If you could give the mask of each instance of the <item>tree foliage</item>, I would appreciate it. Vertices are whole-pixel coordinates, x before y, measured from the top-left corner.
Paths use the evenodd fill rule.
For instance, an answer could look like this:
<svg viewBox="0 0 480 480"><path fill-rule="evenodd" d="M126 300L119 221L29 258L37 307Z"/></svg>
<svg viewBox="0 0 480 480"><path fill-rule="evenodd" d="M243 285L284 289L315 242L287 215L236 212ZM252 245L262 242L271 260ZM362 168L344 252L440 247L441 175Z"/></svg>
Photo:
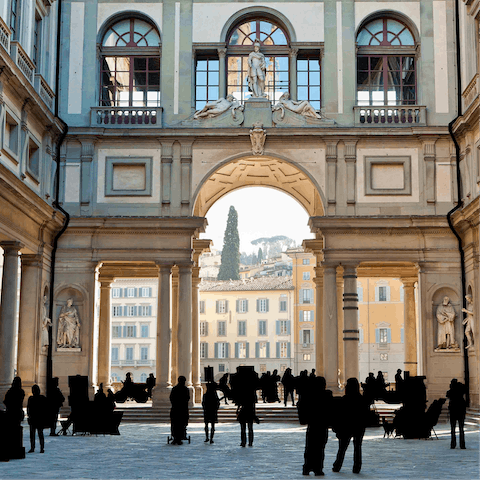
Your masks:
<svg viewBox="0 0 480 480"><path fill-rule="evenodd" d="M221 260L221 264L217 280L237 280L240 278L239 273L240 251L239 253L240 242L238 230L238 215L236 209L232 206L230 206L224 238Z"/></svg>
<svg viewBox="0 0 480 480"><path fill-rule="evenodd" d="M287 236L281 235L269 237L263 237L256 239L251 242L252 245L261 245L262 255L263 259L272 258L278 256L284 249L289 248L295 245L295 241Z"/></svg>
<svg viewBox="0 0 480 480"><path fill-rule="evenodd" d="M258 261L258 262L260 265L263 260L263 254L261 246L258 251L257 257Z"/></svg>

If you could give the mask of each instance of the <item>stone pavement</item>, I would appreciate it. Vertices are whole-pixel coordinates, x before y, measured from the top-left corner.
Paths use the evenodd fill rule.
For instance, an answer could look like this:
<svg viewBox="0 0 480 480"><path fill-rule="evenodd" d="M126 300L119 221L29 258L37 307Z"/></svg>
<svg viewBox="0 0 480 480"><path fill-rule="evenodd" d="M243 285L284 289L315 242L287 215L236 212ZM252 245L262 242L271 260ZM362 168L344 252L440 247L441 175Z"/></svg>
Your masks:
<svg viewBox="0 0 480 480"><path fill-rule="evenodd" d="M27 459L0 463L0 479L209 479L299 479L306 478L301 475L305 437L305 427L291 424L266 423L255 426L254 447L240 448L239 424L218 424L214 444L204 444L203 424L191 424L188 429L192 441L181 446L166 445L170 429L168 424L127 424L120 427L121 436L88 436L46 437L45 453L40 455L37 441L37 452L27 455ZM479 430L468 430L466 434L467 450L449 449L449 429L447 425L438 425L436 430L440 440L406 440L399 438L383 439L383 428L368 429L363 444L363 467L360 475L352 474L353 446L349 447L343 469L340 473L333 473L331 469L337 449L337 440L331 431L326 449L325 468L326 477L335 480L344 480L349 478L380 479L479 479ZM28 428L25 424L24 431L24 446L29 448Z"/></svg>

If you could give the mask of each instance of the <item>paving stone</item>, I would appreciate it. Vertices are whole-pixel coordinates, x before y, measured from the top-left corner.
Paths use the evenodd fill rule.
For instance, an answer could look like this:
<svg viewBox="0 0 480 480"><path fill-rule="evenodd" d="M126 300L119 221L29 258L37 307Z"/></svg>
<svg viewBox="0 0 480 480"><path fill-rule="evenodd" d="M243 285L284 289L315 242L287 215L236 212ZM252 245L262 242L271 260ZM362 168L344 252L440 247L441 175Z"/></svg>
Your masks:
<svg viewBox="0 0 480 480"><path fill-rule="evenodd" d="M46 437L45 453L40 455L37 441L37 452L27 455L26 459L0 463L0 479L216 479L297 479L306 478L301 475L306 428L288 423L266 423L254 426L255 434L254 447L239 448L240 437L239 424L218 424L213 445L204 443L203 424L192 424L187 428L192 442L179 446L167 445L167 437L171 427L167 424L130 424L120 426L121 436L84 436ZM341 473L333 473L331 469L338 445L334 433L330 432L325 454L325 475L333 480L344 480L349 478L378 479L479 479L479 430L467 430L466 435L467 450L451 450L448 425L439 425L436 430L439 440L405 440L401 438L383 439L383 428L368 429L363 444L363 468L360 476L352 474L353 456L353 445L349 447ZM28 426L24 427L24 446L29 447Z"/></svg>

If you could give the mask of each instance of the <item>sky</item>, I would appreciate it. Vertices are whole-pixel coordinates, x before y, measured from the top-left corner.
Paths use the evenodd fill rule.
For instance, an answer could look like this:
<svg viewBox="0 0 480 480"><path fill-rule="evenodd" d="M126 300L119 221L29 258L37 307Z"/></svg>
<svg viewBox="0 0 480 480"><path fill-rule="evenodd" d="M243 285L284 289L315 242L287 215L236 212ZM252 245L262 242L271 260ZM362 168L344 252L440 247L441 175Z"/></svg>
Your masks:
<svg viewBox="0 0 480 480"><path fill-rule="evenodd" d="M315 237L310 232L308 225L309 216L302 206L290 196L275 189L264 187L246 187L227 194L215 203L208 212L206 216L208 223L205 233L200 237L213 240L213 248L219 250L223 248L223 240L229 209L232 204L238 212L238 227L240 238L240 251L249 254L258 251L259 245L255 246L251 245L251 241L261 237L269 237L277 235L284 235L296 241L297 247L305 239Z"/></svg>

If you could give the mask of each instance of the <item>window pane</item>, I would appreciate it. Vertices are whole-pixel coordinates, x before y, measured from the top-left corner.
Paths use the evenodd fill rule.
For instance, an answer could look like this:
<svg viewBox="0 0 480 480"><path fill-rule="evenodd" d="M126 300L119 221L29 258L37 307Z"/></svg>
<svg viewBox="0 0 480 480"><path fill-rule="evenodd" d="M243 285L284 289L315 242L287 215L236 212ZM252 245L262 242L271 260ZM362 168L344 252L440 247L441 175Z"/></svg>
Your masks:
<svg viewBox="0 0 480 480"><path fill-rule="evenodd" d="M134 85L138 85L143 86L147 84L146 79L146 73L142 72L134 72L133 79L133 81Z"/></svg>
<svg viewBox="0 0 480 480"><path fill-rule="evenodd" d="M207 69L207 60L197 60L197 71L202 70L202 71L206 71Z"/></svg>
<svg viewBox="0 0 480 480"><path fill-rule="evenodd" d="M373 70L382 70L383 68L383 57L370 57L370 69Z"/></svg>
<svg viewBox="0 0 480 480"><path fill-rule="evenodd" d="M209 71L208 76L208 81L209 85L218 85L219 83L219 75L218 71Z"/></svg>
<svg viewBox="0 0 480 480"><path fill-rule="evenodd" d="M215 87L208 87L208 101L217 100L218 98L218 94L219 90L218 87L214 86Z"/></svg>
<svg viewBox="0 0 480 480"><path fill-rule="evenodd" d="M134 63L134 70L146 70L147 64L147 59L145 58L137 57L133 59Z"/></svg>
<svg viewBox="0 0 480 480"><path fill-rule="evenodd" d="M367 57L357 57L357 69L360 70L368 70L368 62L369 58Z"/></svg>
<svg viewBox="0 0 480 480"><path fill-rule="evenodd" d="M153 86L158 86L160 83L160 74L158 73L149 73L148 76L148 85Z"/></svg>
<svg viewBox="0 0 480 480"><path fill-rule="evenodd" d="M320 72L310 72L310 85L319 85L320 83Z"/></svg>
<svg viewBox="0 0 480 480"><path fill-rule="evenodd" d="M306 87L298 87L297 93L299 101L300 100L304 100L308 99L308 88Z"/></svg>
<svg viewBox="0 0 480 480"><path fill-rule="evenodd" d="M199 100L206 100L207 98L207 87L197 86L196 91L196 98Z"/></svg>
<svg viewBox="0 0 480 480"><path fill-rule="evenodd" d="M357 72L357 85L368 85L369 81L369 76L368 72L358 71Z"/></svg>
<svg viewBox="0 0 480 480"><path fill-rule="evenodd" d="M196 76L196 84L197 86L201 85L203 86L207 84L207 72L198 71L197 69Z"/></svg>
<svg viewBox="0 0 480 480"><path fill-rule="evenodd" d="M406 30L404 30L399 36L400 41L402 45L413 45L415 44L413 36L410 31Z"/></svg>
<svg viewBox="0 0 480 480"><path fill-rule="evenodd" d="M300 85L308 85L308 72L298 72L297 75L297 84Z"/></svg>
<svg viewBox="0 0 480 480"><path fill-rule="evenodd" d="M401 68L401 57L393 56L389 56L388 59L388 69L391 70L399 71Z"/></svg>
<svg viewBox="0 0 480 480"><path fill-rule="evenodd" d="M309 100L318 101L320 100L320 91L318 87L310 87L309 92Z"/></svg>
<svg viewBox="0 0 480 480"><path fill-rule="evenodd" d="M300 71L307 71L308 69L308 60L297 60L297 70Z"/></svg>

